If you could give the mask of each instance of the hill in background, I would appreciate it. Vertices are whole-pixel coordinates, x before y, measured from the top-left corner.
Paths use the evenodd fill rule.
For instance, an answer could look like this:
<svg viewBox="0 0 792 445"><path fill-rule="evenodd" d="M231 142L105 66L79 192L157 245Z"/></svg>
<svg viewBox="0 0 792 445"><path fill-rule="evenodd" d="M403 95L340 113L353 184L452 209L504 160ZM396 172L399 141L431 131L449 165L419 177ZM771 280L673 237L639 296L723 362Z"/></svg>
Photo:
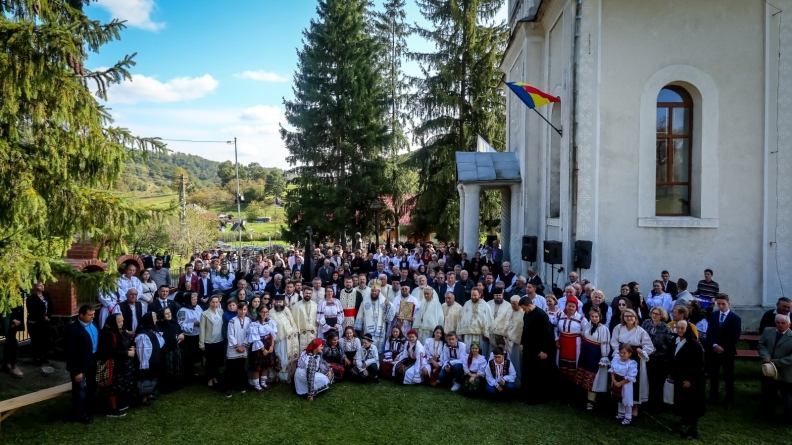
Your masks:
<svg viewBox="0 0 792 445"><path fill-rule="evenodd" d="M119 185L120 191L131 192L142 196L165 193L175 193L171 187L173 183L176 169L181 168L185 170L193 186L197 188L206 188L219 186L220 182L217 173L220 162L210 160L194 155L179 153L166 154L162 153L151 153L144 159L139 157L133 160L127 161L124 166L124 177Z"/></svg>

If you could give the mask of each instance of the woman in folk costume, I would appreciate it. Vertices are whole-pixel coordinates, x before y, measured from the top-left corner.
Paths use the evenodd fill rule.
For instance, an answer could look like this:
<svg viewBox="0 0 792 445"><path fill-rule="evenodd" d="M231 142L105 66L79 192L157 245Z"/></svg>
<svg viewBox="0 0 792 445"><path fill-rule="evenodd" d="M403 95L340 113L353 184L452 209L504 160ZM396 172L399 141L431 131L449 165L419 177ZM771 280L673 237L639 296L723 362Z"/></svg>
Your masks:
<svg viewBox="0 0 792 445"><path fill-rule="evenodd" d="M197 377L195 370L195 363L201 361L201 352L199 346L200 321L203 310L197 305L198 301L198 293L193 293L186 305L181 307L177 313L177 318L178 322L181 327L185 337L182 345L184 353L182 363L184 367L184 376L190 379Z"/></svg>
<svg viewBox="0 0 792 445"><path fill-rule="evenodd" d="M424 343L424 348L426 356L426 362L423 367L422 374L429 382L432 387L438 385L440 371L442 370L441 361L441 355L445 345L445 333L441 324L435 327L432 337L426 339Z"/></svg>
<svg viewBox="0 0 792 445"><path fill-rule="evenodd" d="M638 405L648 401L649 389L649 383L646 364L649 360L649 356L654 351L654 347L651 338L647 332L638 325L638 317L635 311L631 309L624 309L621 315L623 321L613 329L610 343L613 350L613 355L614 359L619 353L619 345L623 344L631 346L632 352L630 358L638 364L638 375L632 390L633 394L632 417L638 416Z"/></svg>
<svg viewBox="0 0 792 445"><path fill-rule="evenodd" d="M308 401L312 401L317 394L329 388L330 384L333 383L333 372L327 365L323 358L322 354L324 346L324 341L320 339L314 339L301 354L297 363L297 369L294 377L295 385L295 389L298 395L305 395Z"/></svg>
<svg viewBox="0 0 792 445"><path fill-rule="evenodd" d="M418 333L414 330L410 330L407 335L408 340L397 361L393 369L393 373L396 383L405 385L420 384L422 380L421 373L425 359L425 353L423 345L418 340Z"/></svg>
<svg viewBox="0 0 792 445"><path fill-rule="evenodd" d="M575 382L578 359L580 353L581 337L583 330L583 323L585 319L578 311L579 301L574 297L568 297L563 312L559 313L557 328L556 326L557 345L559 349L558 360L559 369L563 378L569 382Z"/></svg>
<svg viewBox="0 0 792 445"><path fill-rule="evenodd" d="M135 382L135 369L134 362L135 350L132 337L123 327L123 316L119 314L114 314L108 317L103 328L99 333L98 342L98 352L97 356L99 363L106 362L108 373L97 381L103 395L107 397L110 410L109 417L118 417L123 416L118 409L128 406L129 398L132 394Z"/></svg>
<svg viewBox="0 0 792 445"><path fill-rule="evenodd" d="M105 326L106 319L112 314L121 314L120 305L120 300L117 292L108 291L99 295L98 300L102 306L99 315L99 326Z"/></svg>
<svg viewBox="0 0 792 445"><path fill-rule="evenodd" d="M159 372L160 362L160 349L165 343L163 337L156 327L156 314L150 312L144 314L138 326L135 339L135 349L138 368L136 376L138 381L143 381L150 380L156 383ZM154 395L143 396L141 401L143 405L148 406L151 404L150 400Z"/></svg>
<svg viewBox="0 0 792 445"><path fill-rule="evenodd" d="M466 361L463 362L464 373L462 387L463 394L470 395L478 391L482 381L486 376L487 359L481 355L481 346L477 341L473 341L469 347L469 354Z"/></svg>
<svg viewBox="0 0 792 445"><path fill-rule="evenodd" d="M338 381L342 380L346 371L344 364L345 355L342 347L340 343L340 336L333 330L328 332L325 338L325 345L323 349L323 357L326 362L334 374L334 381Z"/></svg>
<svg viewBox="0 0 792 445"><path fill-rule="evenodd" d="M380 375L384 377L391 377L393 374L393 370L394 364L398 359L407 341L400 328L398 327L392 327L390 337L386 340L383 352L383 358L380 364Z"/></svg>
<svg viewBox="0 0 792 445"><path fill-rule="evenodd" d="M248 368L251 372L254 387L259 393L268 390L266 383L269 375L270 369L277 373L280 369L280 362L277 355L274 352L274 346L277 339L277 334L278 330L274 321L269 316L269 310L265 307L260 307L257 319L251 323L248 329L248 335L247 342L250 346L251 353L248 359Z"/></svg>
<svg viewBox="0 0 792 445"><path fill-rule="evenodd" d="M428 287L423 290L423 302L418 310L413 323L412 328L418 332L419 342L424 342L431 337L436 326L444 324L444 316L441 305L438 300L436 292L431 288Z"/></svg>
<svg viewBox="0 0 792 445"><path fill-rule="evenodd" d="M601 322L602 315L598 307L594 306L589 311L589 320L583 324L583 335L576 374L576 383L588 392L587 411L593 411L596 399L596 394L607 392L608 386L608 368L610 364L610 333L607 327Z"/></svg>

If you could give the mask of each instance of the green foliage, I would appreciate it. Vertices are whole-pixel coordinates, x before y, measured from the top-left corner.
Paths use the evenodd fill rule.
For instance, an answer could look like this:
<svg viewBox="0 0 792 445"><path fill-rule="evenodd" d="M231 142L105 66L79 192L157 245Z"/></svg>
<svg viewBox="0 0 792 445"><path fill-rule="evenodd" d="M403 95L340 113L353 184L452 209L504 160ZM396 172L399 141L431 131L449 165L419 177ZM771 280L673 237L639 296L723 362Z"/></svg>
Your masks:
<svg viewBox="0 0 792 445"><path fill-rule="evenodd" d="M186 186L190 183L190 179L189 175L185 169L181 167L176 167L173 171L172 175L173 179L171 183L171 188L178 192L180 188L181 184L181 175L185 176L184 177L185 185Z"/></svg>
<svg viewBox="0 0 792 445"><path fill-rule="evenodd" d="M234 203L234 194L231 194L228 190L218 187L200 189L187 194L187 204L195 204L205 209ZM236 189L234 189L235 194Z"/></svg>
<svg viewBox="0 0 792 445"><path fill-rule="evenodd" d="M268 170L257 163L253 162L254 163L249 164L247 168L249 176L252 180L257 181L266 181L269 174Z"/></svg>
<svg viewBox="0 0 792 445"><path fill-rule="evenodd" d="M266 190L268 195L275 197L282 197L287 185L282 172L279 170L271 170L267 176L266 181Z"/></svg>
<svg viewBox="0 0 792 445"><path fill-rule="evenodd" d="M284 237L295 241L303 238L306 226L311 226L317 238L361 231L374 216L370 204L381 195L385 187L385 179L381 174L380 157L389 150L391 138L387 126L388 105L377 61L382 49L375 38L367 33L365 19L369 2L365 0L319 0L316 17L304 32L304 47L298 51L299 67L294 77L294 101L284 101L287 121L293 131L281 126L281 135L291 155L287 159L293 169L295 187L288 191L286 202L287 220L291 223Z"/></svg>
<svg viewBox="0 0 792 445"><path fill-rule="evenodd" d="M438 240L453 240L458 234L459 198L456 190L455 151L475 151L477 135L481 135L498 150L505 149L505 101L498 96L501 74L499 67L508 38L508 29L504 23L490 24L503 4L502 0L462 0L455 2L440 0L417 0L422 14L432 27L415 27L414 32L432 43L437 51L428 53L412 53L411 57L420 64L423 76L410 79L415 92L411 99L413 119L420 123L414 129L415 142L421 146L413 158L414 163L420 170L421 182L413 224L420 233L436 232ZM493 209L497 207L497 195L484 194L485 198L496 202L484 203L481 209ZM484 214L484 218L496 216Z"/></svg>
<svg viewBox="0 0 792 445"><path fill-rule="evenodd" d="M261 202L255 201L248 204L245 211L246 218L249 220L254 220L265 216L265 212L264 207Z"/></svg>
<svg viewBox="0 0 792 445"><path fill-rule="evenodd" d="M236 179L236 169L235 164L230 161L224 161L226 162L219 163L217 167L217 176L219 179L221 184L226 184L231 181ZM244 166L240 166L239 171L239 176L240 180L244 180L248 178L248 170Z"/></svg>
<svg viewBox="0 0 792 445"><path fill-rule="evenodd" d="M174 189L171 185L175 179L174 170L181 167L189 177L189 185L198 188L212 187L220 184L216 174L219 162L213 161L194 155L179 153L150 153L145 156L139 156L124 161L124 177L117 185L117 189L125 192L146 191L150 193L169 192Z"/></svg>
<svg viewBox="0 0 792 445"><path fill-rule="evenodd" d="M128 69L135 64L129 55L109 69L93 72L84 68L87 52L98 52L101 46L119 38L124 25L116 20L104 24L91 20L70 2L59 0L40 1L0 0L0 182L3 192L0 197L0 249L4 253L0 259L0 315L21 302L18 289L29 289L37 277L49 279L54 268L64 265L59 258L69 246L75 234L107 242L110 252L120 252L123 248L120 242L149 217L149 212L132 206L112 190L133 150L165 150L160 140L133 137L126 129L113 126L109 111L98 102L88 85L96 86L98 96L105 97L107 86L129 79ZM98 285L112 285L109 275ZM74 276L79 285L86 277Z"/></svg>

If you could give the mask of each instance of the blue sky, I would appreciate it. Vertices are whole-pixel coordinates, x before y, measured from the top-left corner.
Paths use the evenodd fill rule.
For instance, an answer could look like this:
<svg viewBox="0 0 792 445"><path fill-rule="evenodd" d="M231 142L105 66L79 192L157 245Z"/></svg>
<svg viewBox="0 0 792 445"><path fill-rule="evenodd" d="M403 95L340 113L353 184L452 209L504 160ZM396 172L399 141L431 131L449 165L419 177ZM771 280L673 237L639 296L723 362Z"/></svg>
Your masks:
<svg viewBox="0 0 792 445"><path fill-rule="evenodd" d="M108 104L117 123L142 136L158 136L164 139L227 140L238 137L240 163L257 162L266 167L289 168L285 159L288 153L278 133L278 124L285 121L283 114L283 98L292 99L292 76L297 66L296 49L302 47L302 31L316 15L316 0L241 0L233 2L198 0L100 0L85 9L90 17L104 21L114 18L127 20L127 29L122 32L121 40L104 46L100 54L92 54L87 64L89 68L108 67L127 54L137 53L132 81L110 87ZM198 155L215 161L233 160L233 147L225 144L203 144L168 142L170 150ZM414 1L407 0L407 20L411 23L421 19ZM411 49L428 50L427 43L413 37L409 43Z"/></svg>

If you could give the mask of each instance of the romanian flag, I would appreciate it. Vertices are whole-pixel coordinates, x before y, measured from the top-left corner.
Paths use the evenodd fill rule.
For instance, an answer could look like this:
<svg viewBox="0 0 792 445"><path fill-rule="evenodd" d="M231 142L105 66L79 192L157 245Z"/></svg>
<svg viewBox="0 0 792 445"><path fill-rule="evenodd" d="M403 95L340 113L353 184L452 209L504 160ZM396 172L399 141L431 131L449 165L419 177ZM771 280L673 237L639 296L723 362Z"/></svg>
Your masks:
<svg viewBox="0 0 792 445"><path fill-rule="evenodd" d="M275 205L280 206L282 206L282 202L279 200L277 196L276 197L275 195L274 200Z"/></svg>
<svg viewBox="0 0 792 445"><path fill-rule="evenodd" d="M520 82L505 82L508 87L531 109L549 104L550 103L558 103L561 101L559 97L552 96L538 89L531 85Z"/></svg>

